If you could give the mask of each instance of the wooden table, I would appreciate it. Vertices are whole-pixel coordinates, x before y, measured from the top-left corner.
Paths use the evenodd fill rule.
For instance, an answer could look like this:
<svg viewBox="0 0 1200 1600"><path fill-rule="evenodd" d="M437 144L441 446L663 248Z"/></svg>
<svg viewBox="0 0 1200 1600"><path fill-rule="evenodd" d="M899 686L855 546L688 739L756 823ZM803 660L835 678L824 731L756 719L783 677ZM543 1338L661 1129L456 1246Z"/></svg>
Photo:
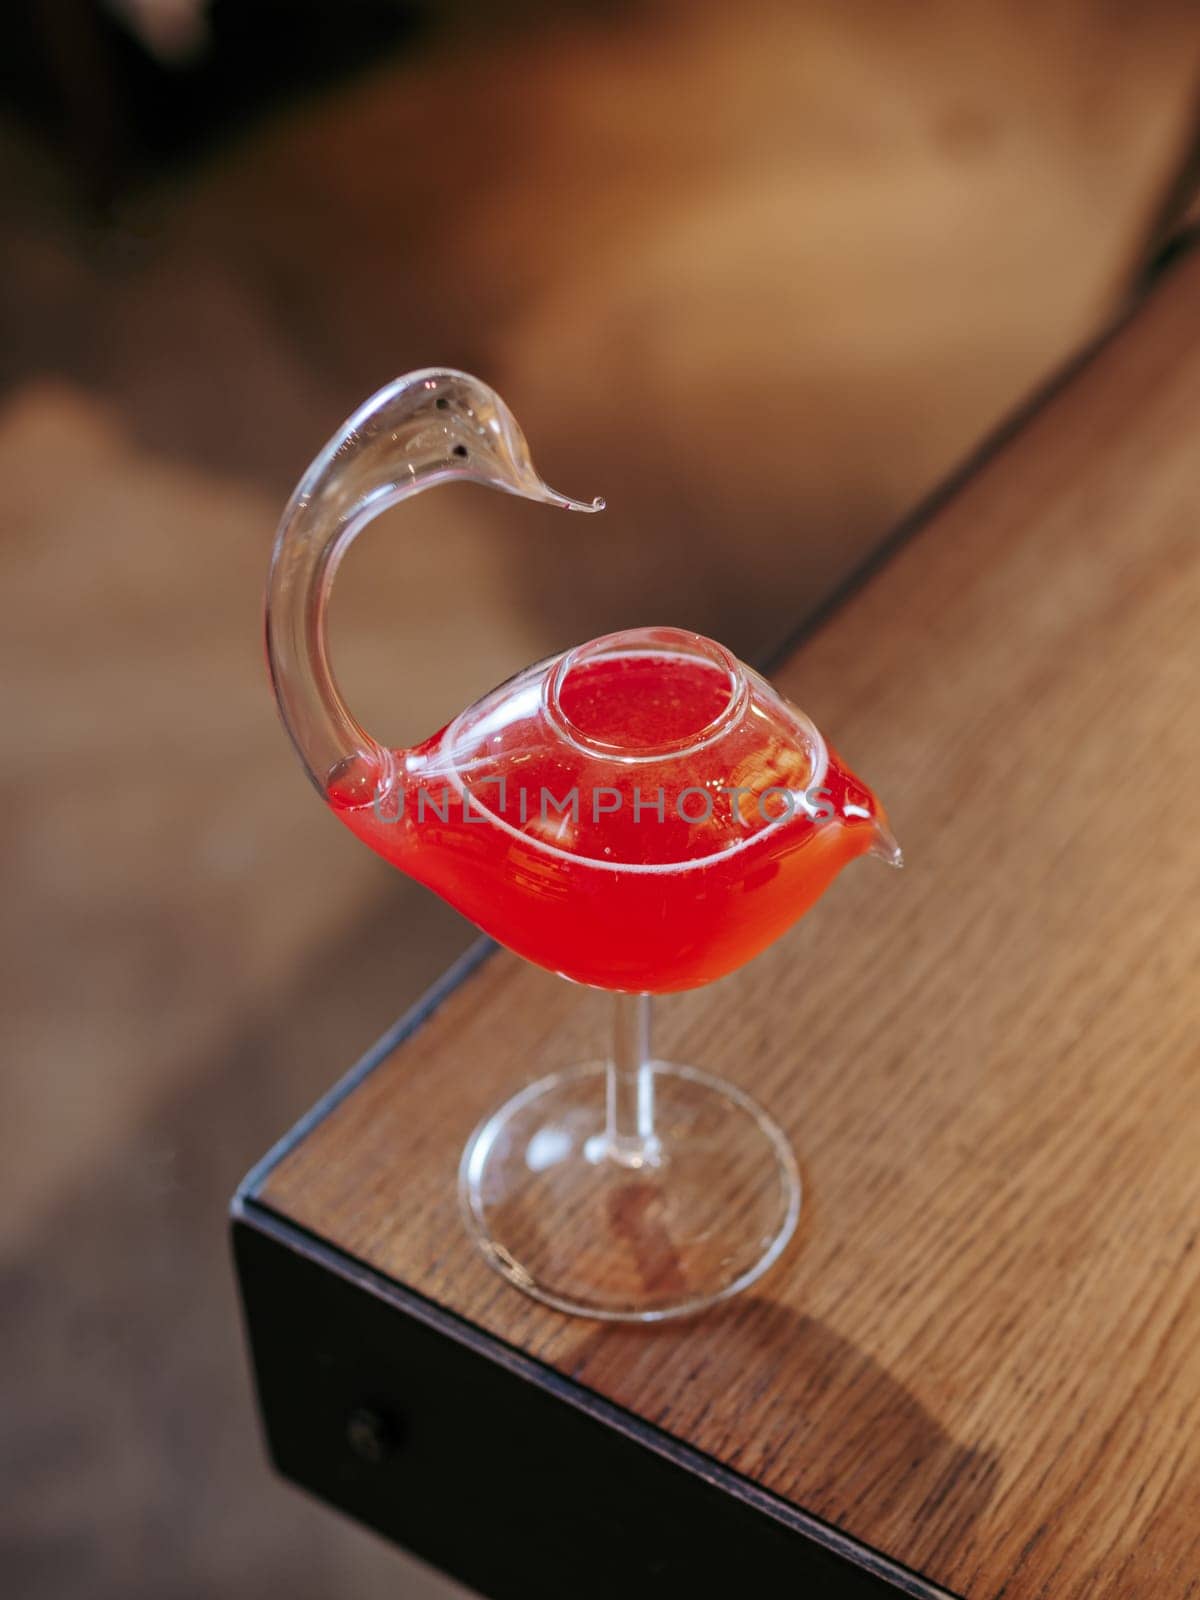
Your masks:
<svg viewBox="0 0 1200 1600"><path fill-rule="evenodd" d="M769 1573L784 1594L1171 1599L1200 1593L1200 711L1200 255L1178 263L1136 314L792 652L777 678L885 795L910 865L901 875L861 862L780 945L729 981L662 1005L660 1054L717 1070L754 1091L794 1138L807 1188L800 1231L779 1265L745 1296L695 1320L642 1329L569 1320L526 1299L491 1273L467 1241L456 1210L455 1163L476 1120L522 1082L602 1048L603 1001L487 949L466 962L261 1164L235 1201L235 1244L266 1429L280 1470L494 1596L763 1594Z"/></svg>

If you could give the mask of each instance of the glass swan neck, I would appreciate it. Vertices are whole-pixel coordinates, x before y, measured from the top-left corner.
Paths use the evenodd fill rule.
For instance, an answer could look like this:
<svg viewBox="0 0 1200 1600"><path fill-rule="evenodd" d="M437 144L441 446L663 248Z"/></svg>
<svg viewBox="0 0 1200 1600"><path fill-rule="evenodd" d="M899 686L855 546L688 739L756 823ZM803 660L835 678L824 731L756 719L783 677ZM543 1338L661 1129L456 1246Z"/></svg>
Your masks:
<svg viewBox="0 0 1200 1600"><path fill-rule="evenodd" d="M468 481L568 510L590 512L602 509L604 502L580 503L550 489L534 470L523 433L503 400L480 380L451 369L427 369L396 380L369 399L335 435L305 473L285 511L276 537L268 580L266 615L267 654L276 700L285 725L312 780L324 795L329 775L338 764L359 755L387 763L387 752L359 725L342 700L329 663L325 616L337 567L355 536L381 512L440 483Z"/></svg>

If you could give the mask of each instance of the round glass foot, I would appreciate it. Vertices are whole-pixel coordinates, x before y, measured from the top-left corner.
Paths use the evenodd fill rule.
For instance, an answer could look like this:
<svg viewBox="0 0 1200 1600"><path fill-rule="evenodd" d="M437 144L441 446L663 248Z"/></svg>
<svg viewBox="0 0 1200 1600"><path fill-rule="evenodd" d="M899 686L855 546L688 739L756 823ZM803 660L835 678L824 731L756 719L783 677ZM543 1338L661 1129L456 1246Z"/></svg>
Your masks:
<svg viewBox="0 0 1200 1600"><path fill-rule="evenodd" d="M606 1113L607 1066L599 1061L553 1075L528 1086L481 1124L467 1144L460 1167L460 1201L470 1230L492 1267L525 1292L561 1311L608 1320L653 1321L694 1312L749 1285L777 1259L795 1228L801 1201L800 1176L789 1144L774 1122L743 1092L694 1068L646 1062L641 1088L652 1137L613 1139Z"/></svg>

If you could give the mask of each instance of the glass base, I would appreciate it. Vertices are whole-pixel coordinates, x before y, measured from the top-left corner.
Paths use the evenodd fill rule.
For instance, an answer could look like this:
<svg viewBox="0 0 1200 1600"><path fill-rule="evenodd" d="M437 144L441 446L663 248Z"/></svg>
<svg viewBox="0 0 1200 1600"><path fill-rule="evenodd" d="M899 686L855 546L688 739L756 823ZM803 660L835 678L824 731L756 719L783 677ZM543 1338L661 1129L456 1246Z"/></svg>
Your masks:
<svg viewBox="0 0 1200 1600"><path fill-rule="evenodd" d="M518 1093L479 1126L463 1151L459 1181L460 1201L470 1231L492 1267L525 1292L561 1311L605 1320L654 1321L695 1312L746 1287L772 1266L794 1231L801 1203L800 1178L791 1148L776 1124L741 1090L695 1069L658 1062L648 1063L647 1102L652 1094L654 1137L644 1141L611 1141L606 1130L606 1064L597 1061L544 1078Z"/></svg>

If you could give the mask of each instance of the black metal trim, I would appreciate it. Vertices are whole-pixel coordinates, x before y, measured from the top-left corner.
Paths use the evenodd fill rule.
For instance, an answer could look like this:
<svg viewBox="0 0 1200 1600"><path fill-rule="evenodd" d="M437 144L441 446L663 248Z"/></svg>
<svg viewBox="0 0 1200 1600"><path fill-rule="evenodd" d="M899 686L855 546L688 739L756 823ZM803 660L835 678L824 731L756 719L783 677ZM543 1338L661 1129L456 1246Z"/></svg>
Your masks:
<svg viewBox="0 0 1200 1600"><path fill-rule="evenodd" d="M913 1600L961 1600L954 1594L809 1512L777 1496L635 1414L576 1383L559 1372L318 1237L247 1193L239 1193L232 1206L233 1225L254 1229L295 1254L489 1362L555 1400L609 1428L715 1490L731 1496L745 1509L767 1517L818 1548L822 1553Z"/></svg>

